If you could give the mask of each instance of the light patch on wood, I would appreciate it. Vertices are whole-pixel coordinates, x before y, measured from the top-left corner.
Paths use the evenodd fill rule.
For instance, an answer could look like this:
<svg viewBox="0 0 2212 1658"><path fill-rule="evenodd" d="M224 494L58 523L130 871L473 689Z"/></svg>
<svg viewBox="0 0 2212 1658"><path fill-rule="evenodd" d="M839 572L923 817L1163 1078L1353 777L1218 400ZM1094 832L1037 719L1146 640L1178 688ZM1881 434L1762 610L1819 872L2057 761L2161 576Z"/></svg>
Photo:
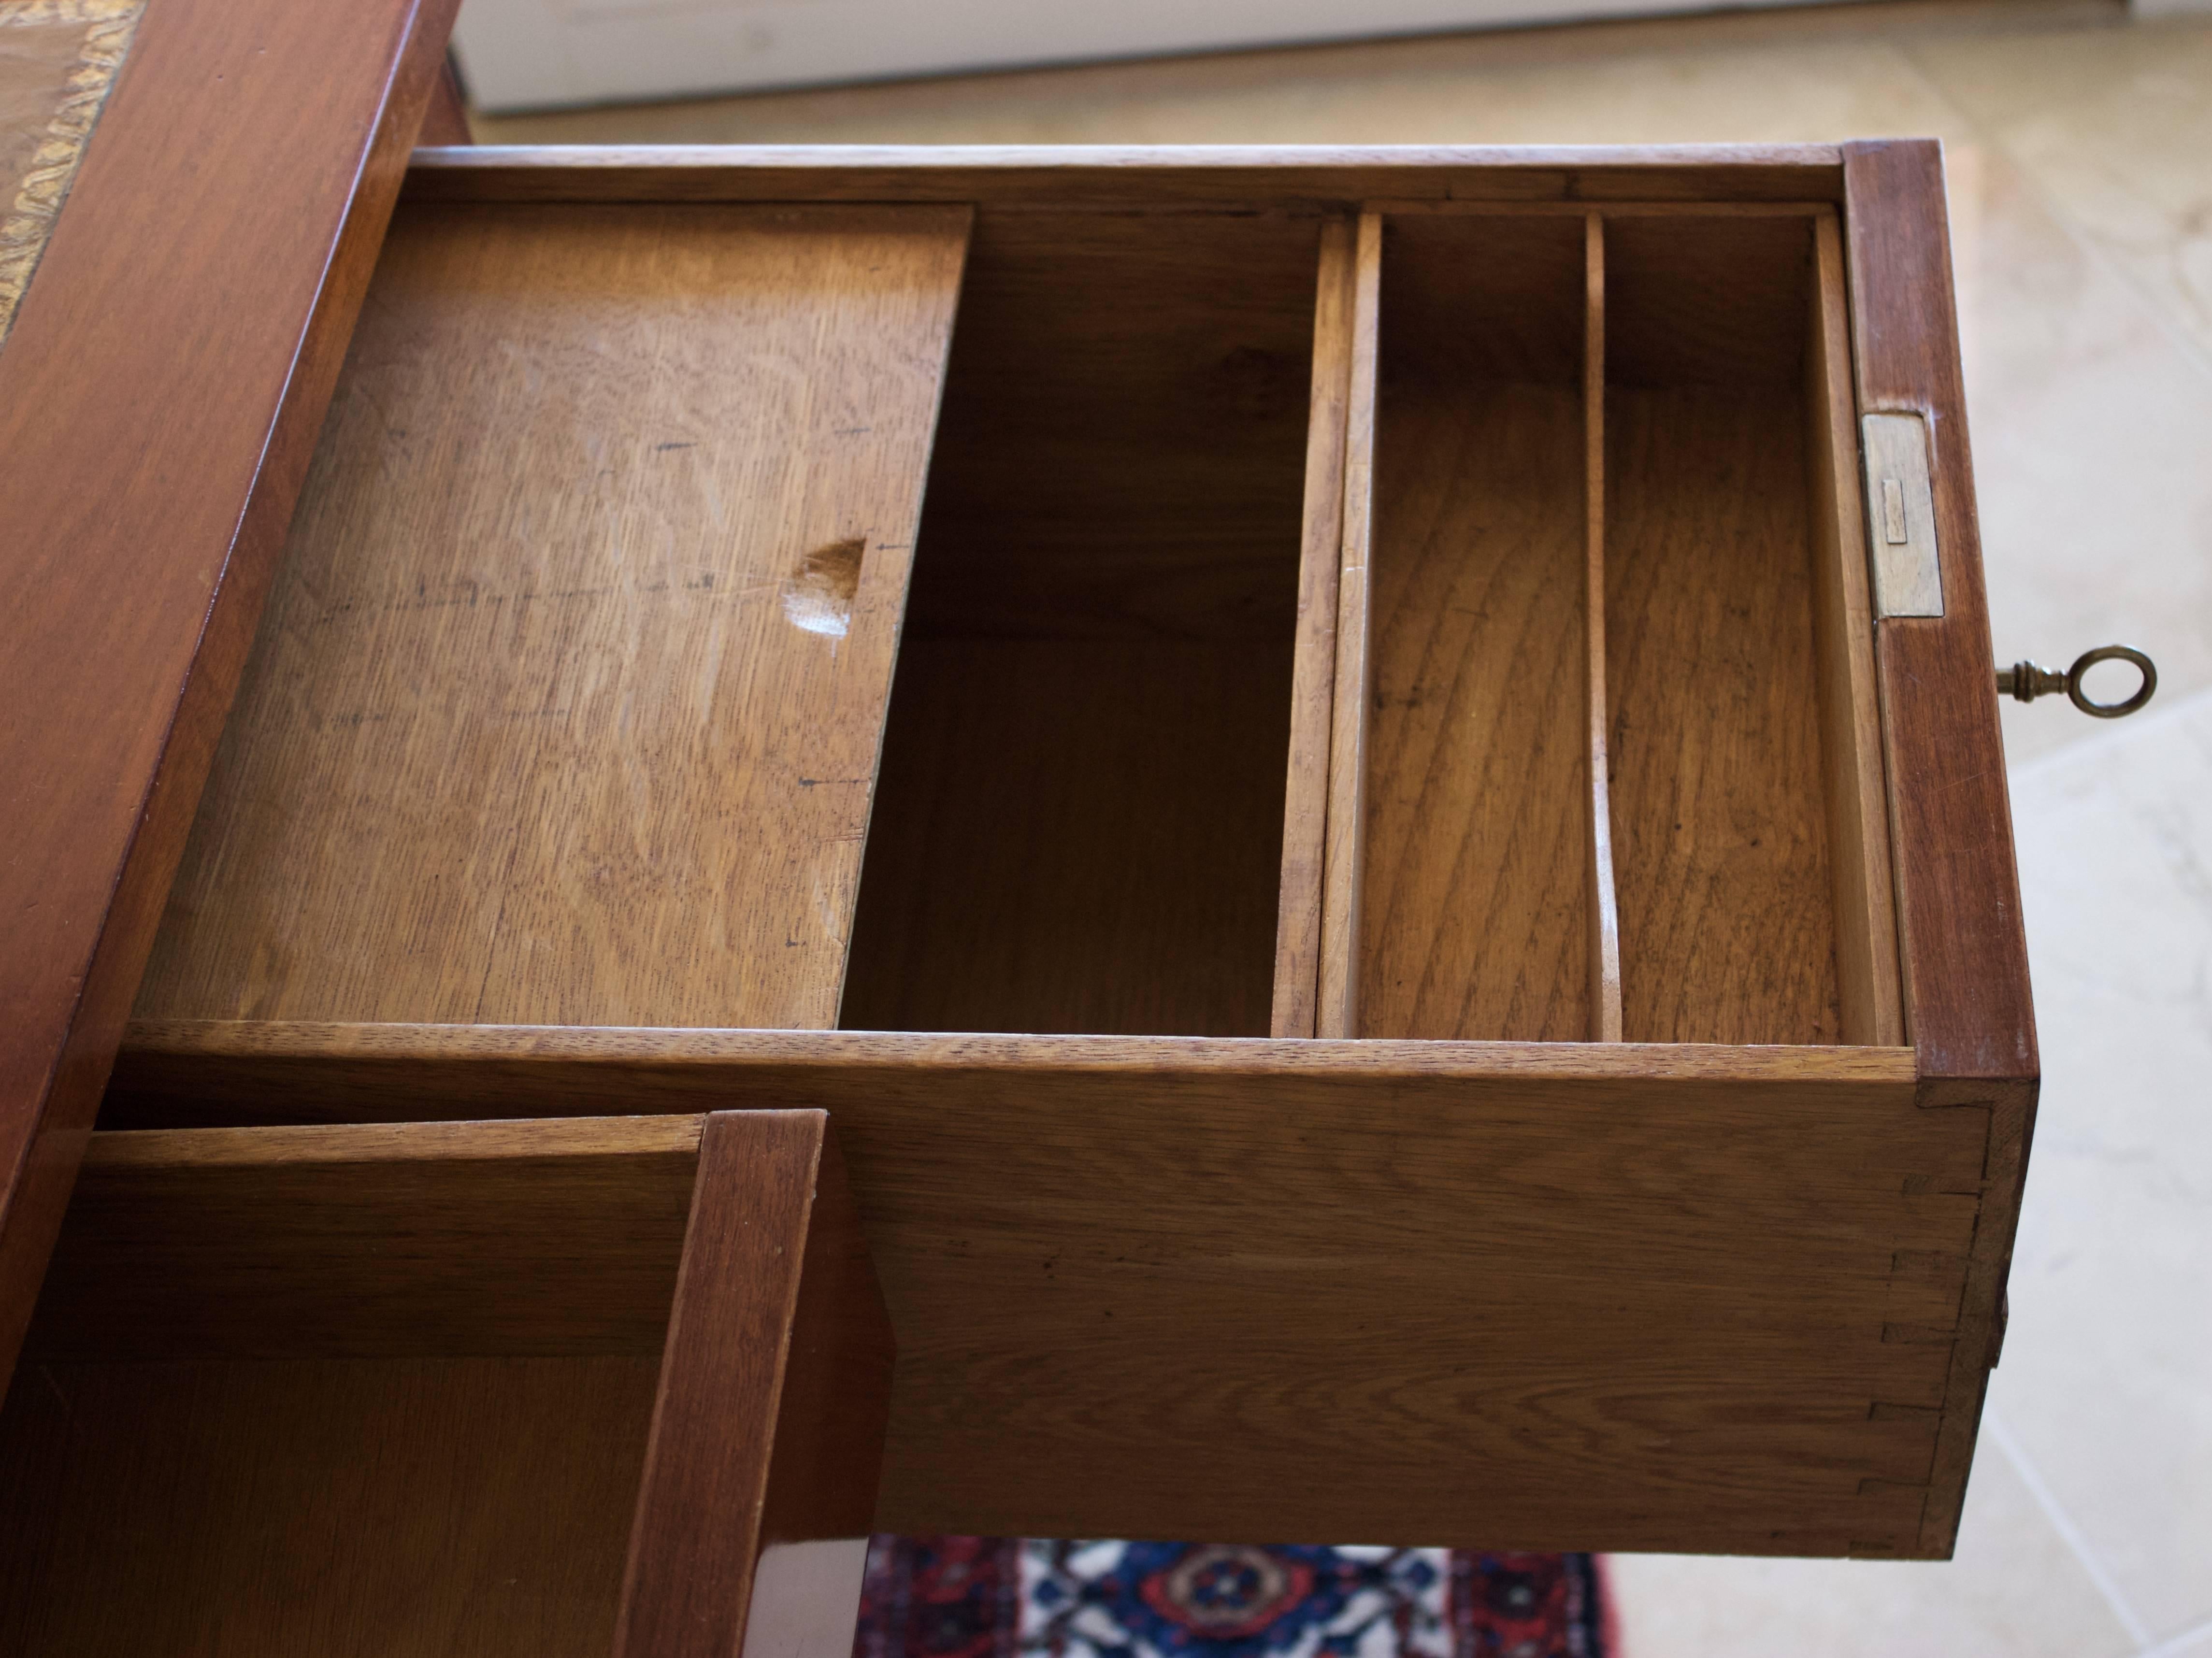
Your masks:
<svg viewBox="0 0 2212 1658"><path fill-rule="evenodd" d="M848 632L866 549L865 539L855 537L829 544L808 554L785 582L781 597L787 619L804 631L842 639Z"/></svg>
<svg viewBox="0 0 2212 1658"><path fill-rule="evenodd" d="M0 0L0 342L3 342L53 228L88 139L106 102L143 11L143 0Z"/></svg>

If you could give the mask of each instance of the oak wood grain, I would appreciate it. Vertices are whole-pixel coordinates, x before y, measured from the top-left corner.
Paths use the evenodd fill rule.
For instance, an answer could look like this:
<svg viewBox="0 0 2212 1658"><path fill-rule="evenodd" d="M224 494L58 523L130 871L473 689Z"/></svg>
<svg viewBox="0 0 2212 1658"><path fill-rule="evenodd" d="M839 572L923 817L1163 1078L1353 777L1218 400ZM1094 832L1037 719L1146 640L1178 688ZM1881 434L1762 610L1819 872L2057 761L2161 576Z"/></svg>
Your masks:
<svg viewBox="0 0 2212 1658"><path fill-rule="evenodd" d="M1320 223L1284 212L1239 216L1038 211L980 221L960 293L959 317L932 464L908 627L917 638L1270 638L1283 653L1285 697L1297 601Z"/></svg>
<svg viewBox="0 0 2212 1658"><path fill-rule="evenodd" d="M889 1325L823 1114L805 1110L587 1119L206 1129L94 1135L0 1436L0 1461L19 1477L0 1497L0 1528L42 1565L27 1605L11 1605L6 1653L223 1650L738 1653L750 1621L785 1650L799 1637L848 1644L880 1468L893 1356ZM118 1546L134 1561L127 1591L101 1583ZM634 1509L625 1571L619 1522Z"/></svg>
<svg viewBox="0 0 2212 1658"><path fill-rule="evenodd" d="M1650 388L1696 385L1796 388L1803 380L1808 340L1806 322L1814 215L1705 215L1688 209L1663 216L1615 214L1607 207L1608 376L1614 385Z"/></svg>
<svg viewBox="0 0 2212 1658"><path fill-rule="evenodd" d="M148 1013L824 1025L834 1023L879 735L967 222L957 210L516 208L411 210L395 222L139 1001Z"/></svg>
<svg viewBox="0 0 2212 1658"><path fill-rule="evenodd" d="M1303 532L1273 987L1270 1034L1278 1037L1314 1037L1320 988L1340 568L1343 544L1347 425L1355 343L1357 222L1336 219L1323 226L1317 277Z"/></svg>
<svg viewBox="0 0 2212 1658"><path fill-rule="evenodd" d="M1361 1035L1362 949L1369 808L1367 751L1375 671L1375 573L1373 569L1382 347L1381 301L1385 228L1379 215L1364 211L1357 222L1341 537L1336 598L1334 677L1322 878L1322 939L1316 1034L1324 1038Z"/></svg>
<svg viewBox="0 0 2212 1658"><path fill-rule="evenodd" d="M1846 1552L1862 1544L1913 1553L1951 1345L1895 1338L1953 1326L1988 1139L1982 1113L1922 1110L1904 1050L1558 1044L218 1025L147 1029L125 1074L143 1116L451 1115L815 1108L832 1113L901 1350L878 1524L887 1529L1389 1540ZM1328 1398L1354 1401L1322 1445L1309 1426ZM1323 1478L1347 1454L1380 1471L1371 1482Z"/></svg>
<svg viewBox="0 0 2212 1658"><path fill-rule="evenodd" d="M611 1101L647 1072L714 1076L726 1065L930 1071L972 1066L1012 1070L1036 1064L1109 1075L1279 1075L1307 1081L1367 1075L1388 1083L1442 1075L1623 1081L1646 1075L1680 1082L1789 1079L1902 1082L1916 1076L1910 1049L1364 1039L1313 1041L1083 1035L1035 1035L647 1028L524 1027L276 1021L133 1021L118 1060L101 1128L273 1123L407 1121L447 1114L410 1112L406 1091L416 1078L508 1078L510 1066L563 1084L561 1096L572 1102L588 1095L595 1074L619 1078Z"/></svg>
<svg viewBox="0 0 2212 1658"><path fill-rule="evenodd" d="M966 147L963 146L490 147L426 152L418 157L409 189L421 198L483 199L938 201L975 203L987 216L994 206L1049 203L1068 207L1246 208L1261 204L1313 203L1337 212L1373 200L1480 198L1514 201L1720 200L1836 201L1842 194L1841 154L1835 146L1443 147L1412 146Z"/></svg>
<svg viewBox="0 0 2212 1658"><path fill-rule="evenodd" d="M1585 644L1584 701L1586 739L1585 776L1589 795L1586 853L1589 1039L1616 1042L1623 1036L1620 925L1613 859L1607 745L1609 719L1606 677L1605 274L1603 218L1593 214L1585 220L1586 328L1583 359L1583 403L1585 443L1584 512L1586 568L1583 608Z"/></svg>
<svg viewBox="0 0 2212 1658"><path fill-rule="evenodd" d="M1941 147L1931 140L1846 145L1844 212L1856 381L1859 411L1911 410L1927 422L1945 606L1942 617L1883 619L1875 635L1905 1016L1929 1106L1985 1120L1990 1149L1972 1262L1964 1290L1920 1542L1923 1553L1946 1555L1954 1540L1997 1327L2032 1139L2039 1068L2001 738L1990 686L1994 672L1960 361Z"/></svg>
<svg viewBox="0 0 2212 1658"><path fill-rule="evenodd" d="M880 1470L893 1357L891 1334L823 1114L789 1111L710 1115L700 1145L698 1187L684 1248L617 1619L616 1658L725 1658L742 1651L836 1652L850 1647Z"/></svg>
<svg viewBox="0 0 2212 1658"><path fill-rule="evenodd" d="M1815 664L1802 365L1810 234L1804 222L1671 221L1608 225L1608 518L1607 556L1613 817L1620 892L1625 1034L1632 1040L1833 1042L1840 1035L1833 904Z"/></svg>
<svg viewBox="0 0 2212 1658"><path fill-rule="evenodd" d="M1375 1037L1578 1041L1591 1033L1588 654L1584 632L1586 425L1581 383L1587 317L1585 227L1574 218L1435 217L1392 225L1384 270L1382 394L1377 440L1371 732L1364 756L1365 861L1358 926L1359 1034Z"/></svg>
<svg viewBox="0 0 2212 1658"><path fill-rule="evenodd" d="M44 1490L10 1485L0 1508L37 1528L44 1568L9 1596L19 1627L7 1658L142 1658L149 1653L217 1652L262 1658L309 1653L346 1658L430 1651L470 1658L604 1658L611 1644L625 1533L642 1461L657 1362L646 1358L418 1358L23 1363L0 1420L0 1445L46 1439L55 1463Z"/></svg>
<svg viewBox="0 0 2212 1658"><path fill-rule="evenodd" d="M1899 978L1895 896L1891 859L1866 541L1857 479L1857 422L1850 356L1849 319L1840 234L1832 213L1816 217L1814 279L1808 291L1810 337L1806 359L1807 448L1814 553L1813 611L1836 924L1840 1035L1848 1042L1893 1046L1905 1042Z"/></svg>
<svg viewBox="0 0 2212 1658"><path fill-rule="evenodd" d="M1286 637L1273 641L909 639L902 648L840 1024L856 1029L1261 1035L1268 1030L1286 744Z"/></svg>
<svg viewBox="0 0 2212 1658"><path fill-rule="evenodd" d="M0 774L11 855L0 862L0 911L10 916L9 949L0 954L0 1363L11 1363L139 975L446 39L452 0L383 0L342 8L298 7L272 0L152 0L0 358L0 521L9 525L15 615L35 621L0 636ZM210 88L221 87L221 119L209 119Z"/></svg>
<svg viewBox="0 0 2212 1658"><path fill-rule="evenodd" d="M1615 388L1609 397L1613 497L1607 561L1613 817L1620 901L1625 1034L1632 1041L1835 1042L1840 1036L1832 905L1814 682L1800 407L1793 398L1727 390Z"/></svg>
<svg viewBox="0 0 2212 1658"><path fill-rule="evenodd" d="M870 837L841 1023L854 1028L1261 1034L1268 1029L1280 878L1320 225L1290 216L1038 215L980 226L964 283Z"/></svg>
<svg viewBox="0 0 2212 1658"><path fill-rule="evenodd" d="M1927 423L1946 614L1937 618L1888 618L1878 625L1875 647L1889 791L1906 1026L1927 1075L2033 1080L2039 1066L2001 735L1991 686L1994 673L1958 341L1940 144L1916 139L1846 145L1845 230L1859 412L1917 411Z"/></svg>

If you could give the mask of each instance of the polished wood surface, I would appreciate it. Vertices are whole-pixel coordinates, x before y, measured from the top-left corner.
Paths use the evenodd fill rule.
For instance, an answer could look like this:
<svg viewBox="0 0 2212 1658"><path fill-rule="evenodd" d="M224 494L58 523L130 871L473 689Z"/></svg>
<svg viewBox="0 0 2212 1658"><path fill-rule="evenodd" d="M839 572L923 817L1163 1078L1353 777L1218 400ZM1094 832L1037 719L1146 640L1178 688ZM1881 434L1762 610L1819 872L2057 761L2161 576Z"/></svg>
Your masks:
<svg viewBox="0 0 2212 1658"><path fill-rule="evenodd" d="M1928 1102L1985 1119L1990 1153L1972 1260L1965 1284L1921 1545L1928 1553L1948 1553L1954 1540L1999 1320L2034 1119L2039 1070L2002 744L1994 700L1983 695L1994 674L1965 414L1940 146L1929 140L1847 145L1845 227L1857 399L1861 413L1911 410L1928 421L1945 613L1941 618L1887 618L1877 626L1876 645L1907 1026Z"/></svg>
<svg viewBox="0 0 2212 1658"><path fill-rule="evenodd" d="M1368 211L1358 217L1356 234L1342 526L1336 601L1334 678L1323 865L1322 938L1316 1035L1343 1038L1360 1034L1363 981L1362 919L1367 869L1369 741L1375 671L1375 523L1382 359L1382 295L1384 228L1381 216Z"/></svg>
<svg viewBox="0 0 2212 1658"><path fill-rule="evenodd" d="M1834 1042L1839 1035L1833 910L1814 659L1802 365L1810 234L1803 222L1653 220L1607 226L1609 329L1607 594L1613 802L1623 955L1624 1033L1630 1041Z"/></svg>
<svg viewBox="0 0 2212 1658"><path fill-rule="evenodd" d="M1867 544L1857 477L1857 417L1850 368L1848 306L1839 229L1832 214L1814 222L1815 249L1809 304L1805 401L1814 558L1813 614L1833 890L1841 1040L1891 1047L1905 1042L1899 975L1896 910L1881 744L1881 706L1875 686Z"/></svg>
<svg viewBox="0 0 2212 1658"><path fill-rule="evenodd" d="M712 1114L700 1144L698 1184L678 1285L617 1622L616 1658L726 1658L741 1652L840 1653L850 1649L879 1476L894 1357L890 1330L826 1120L818 1110Z"/></svg>
<svg viewBox="0 0 2212 1658"><path fill-rule="evenodd" d="M1845 226L1859 412L1917 411L1928 423L1945 613L1941 618L1888 618L1876 635L1908 1035L1928 1075L2034 1080L2039 1066L2002 742L1994 697L1984 694L1994 675L1962 384L1940 145L1930 140L1846 145Z"/></svg>
<svg viewBox="0 0 2212 1658"><path fill-rule="evenodd" d="M1339 218L1323 226L1317 276L1304 498L1272 1015L1269 1034L1278 1037L1314 1037L1321 978L1340 571L1343 539L1348 416L1355 349L1357 221Z"/></svg>
<svg viewBox="0 0 2212 1658"><path fill-rule="evenodd" d="M1370 734L1365 755L1365 866L1359 918L1359 1035L1578 1042L1591 1033L1583 588L1586 432L1581 385L1586 321L1584 224L1577 217L1503 218L1474 216L1392 221L1383 262L1382 380L1377 447Z"/></svg>
<svg viewBox="0 0 2212 1658"><path fill-rule="evenodd" d="M138 1004L147 1015L826 1026L835 1022L870 796L967 222L957 210L410 209L395 222Z"/></svg>
<svg viewBox="0 0 2212 1658"><path fill-rule="evenodd" d="M1265 1035L1272 1006L1320 225L1286 215L1146 216L1041 214L980 222L960 311L889 723L840 1023L857 1029Z"/></svg>
<svg viewBox="0 0 2212 1658"><path fill-rule="evenodd" d="M11 918L0 965L0 1366L12 1361L152 937L446 39L453 0L380 0L335 8L281 0L152 0L0 357L0 522L9 526L13 612L27 622L0 635L0 807L11 842L0 867L0 909ZM222 119L208 120L208 87L222 86Z"/></svg>
<svg viewBox="0 0 2212 1658"><path fill-rule="evenodd" d="M222 1024L146 1028L124 1074L130 1119L463 1116L809 1107L832 1113L901 1350L878 1526L905 1531L1458 1541L1826 1552L1917 1548L1923 1489L1859 1496L1860 1481L1923 1482L1987 1150L1984 1114L1920 1110L1909 1053L1859 1048L493 1029ZM1376 1472L1371 1482L1325 1478L1348 1455ZM1322 1400L1340 1412L1324 1444L1310 1430Z"/></svg>

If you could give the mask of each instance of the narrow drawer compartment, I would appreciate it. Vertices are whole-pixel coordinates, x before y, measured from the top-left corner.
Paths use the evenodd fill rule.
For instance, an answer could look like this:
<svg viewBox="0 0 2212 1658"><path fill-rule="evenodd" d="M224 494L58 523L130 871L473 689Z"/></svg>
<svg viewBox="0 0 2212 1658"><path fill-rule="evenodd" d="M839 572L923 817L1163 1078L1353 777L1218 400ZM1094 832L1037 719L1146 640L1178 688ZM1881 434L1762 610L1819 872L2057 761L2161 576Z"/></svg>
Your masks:
<svg viewBox="0 0 2212 1658"><path fill-rule="evenodd" d="M1832 221L1784 216L1620 217L1604 225L1606 490L1604 553L1609 780L1620 927L1623 1034L1627 1041L1800 1044L1899 1042L1895 957L1865 586L1850 453L1851 407L1831 394L1849 372L1840 351L1841 278Z"/></svg>
<svg viewBox="0 0 2212 1658"><path fill-rule="evenodd" d="M1420 215L1389 224L1382 274L1370 562L1371 601L1364 877L1360 885L1358 1035L1429 1039L1576 1041L1590 1035L1589 841L1591 804L1583 738L1585 593L1583 222L1567 215L1499 219Z"/></svg>
<svg viewBox="0 0 2212 1658"><path fill-rule="evenodd" d="M1316 1035L1440 1040L1893 1045L1904 1040L1863 548L1858 516L1839 242L1832 216L1814 210L1692 213L1370 211L1361 222L1349 405Z"/></svg>

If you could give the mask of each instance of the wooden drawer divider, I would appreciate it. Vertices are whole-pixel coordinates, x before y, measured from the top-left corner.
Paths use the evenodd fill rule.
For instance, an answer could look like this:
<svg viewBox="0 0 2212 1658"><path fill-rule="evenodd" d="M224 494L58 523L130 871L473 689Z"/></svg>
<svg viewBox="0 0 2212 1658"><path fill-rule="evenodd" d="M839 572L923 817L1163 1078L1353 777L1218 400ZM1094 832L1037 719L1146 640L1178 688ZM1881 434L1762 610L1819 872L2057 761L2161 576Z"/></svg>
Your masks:
<svg viewBox="0 0 2212 1658"><path fill-rule="evenodd" d="M1298 644L1273 1035L1571 1041L1782 1041L1895 1045L1905 1041L1849 367L1847 306L1836 216L1824 204L1784 204L1735 212L1373 203L1322 240ZM1735 374L1759 410L1802 407L1804 471L1790 471L1796 440L1729 407ZM1755 337L1731 338L1702 288L1729 283L1749 295ZM1743 979L1767 948L1808 954L1764 990ZM1566 480L1564 427L1568 397L1579 399L1578 481ZM1571 598L1567 500L1581 494L1580 591ZM1333 656L1334 713L1325 734L1311 700ZM1582 730L1571 751L1557 749L1577 688ZM1363 1005L1363 981L1381 974L1391 1002ZM1754 635L1777 683L1743 667ZM1393 793L1375 797L1368 774L1380 766ZM1571 323L1562 284L1583 288ZM1626 344L1615 291L1628 283ZM1577 881L1561 860L1578 843Z"/></svg>

